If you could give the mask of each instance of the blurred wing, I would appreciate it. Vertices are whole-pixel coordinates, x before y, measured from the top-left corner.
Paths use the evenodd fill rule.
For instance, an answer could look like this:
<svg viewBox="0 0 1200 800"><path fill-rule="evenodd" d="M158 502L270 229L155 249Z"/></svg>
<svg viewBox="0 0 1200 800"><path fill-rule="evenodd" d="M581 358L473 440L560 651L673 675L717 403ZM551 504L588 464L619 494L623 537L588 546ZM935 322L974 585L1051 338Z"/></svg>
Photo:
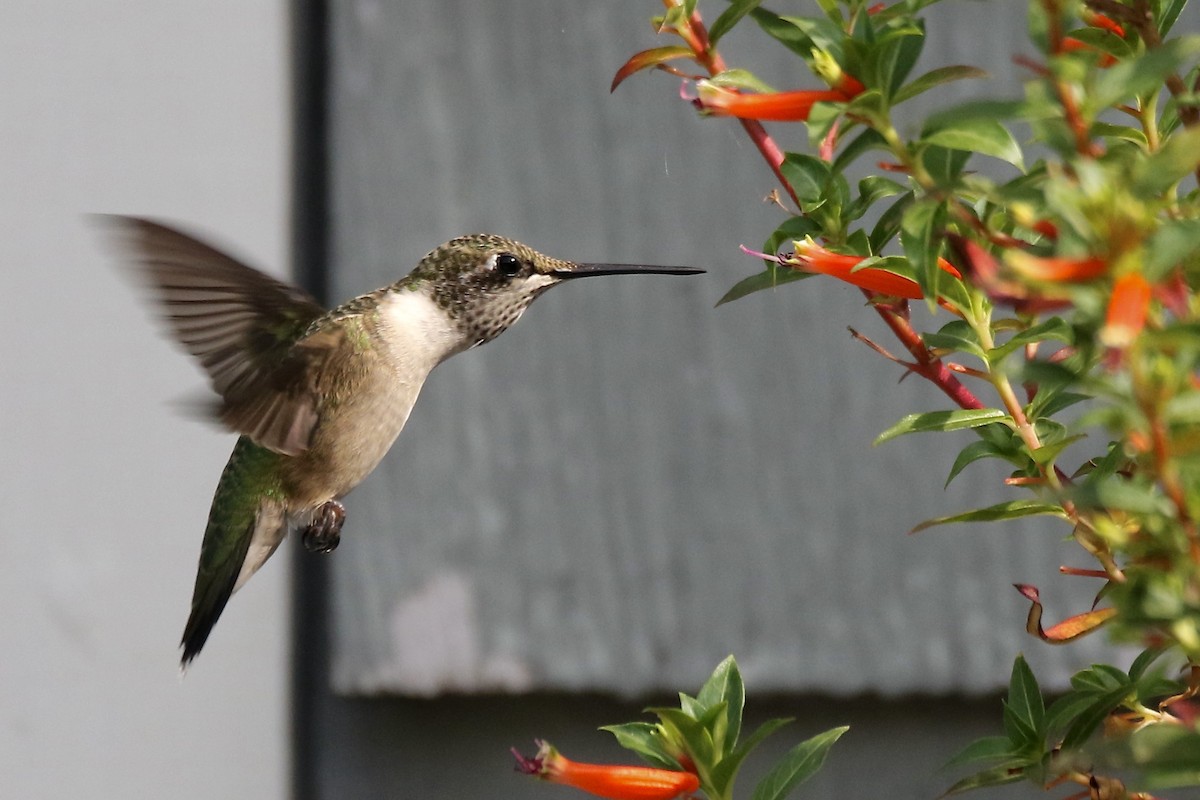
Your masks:
<svg viewBox="0 0 1200 800"><path fill-rule="evenodd" d="M306 374L309 352L294 352L292 346L324 309L306 292L266 275L177 230L145 219L116 216L105 218L117 233L121 249L132 261L140 278L149 286L175 339L203 365L221 401L217 416L229 428L276 452L293 455L307 448L317 417L319 398Z"/></svg>

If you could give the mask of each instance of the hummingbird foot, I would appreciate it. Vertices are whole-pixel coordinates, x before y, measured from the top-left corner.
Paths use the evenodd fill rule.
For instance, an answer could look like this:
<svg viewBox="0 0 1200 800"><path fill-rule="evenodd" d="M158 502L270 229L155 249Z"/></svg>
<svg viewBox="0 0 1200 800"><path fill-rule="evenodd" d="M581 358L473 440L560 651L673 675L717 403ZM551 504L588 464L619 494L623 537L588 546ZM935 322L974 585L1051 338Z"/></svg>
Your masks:
<svg viewBox="0 0 1200 800"><path fill-rule="evenodd" d="M340 542L340 532L344 522L346 514L344 506L336 500L330 500L318 507L312 521L302 534L302 542L308 551L316 553L329 553L336 549Z"/></svg>

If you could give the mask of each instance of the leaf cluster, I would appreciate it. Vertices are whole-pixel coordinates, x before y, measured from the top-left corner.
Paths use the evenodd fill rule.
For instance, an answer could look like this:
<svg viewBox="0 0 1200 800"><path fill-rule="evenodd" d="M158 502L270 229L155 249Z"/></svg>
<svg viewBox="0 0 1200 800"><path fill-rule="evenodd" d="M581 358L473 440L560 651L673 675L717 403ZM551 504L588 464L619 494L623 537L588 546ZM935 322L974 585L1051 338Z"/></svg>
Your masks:
<svg viewBox="0 0 1200 800"><path fill-rule="evenodd" d="M786 718L775 718L763 723L748 735L742 737L742 716L745 700L745 688L734 657L729 656L719 664L695 697L680 692L680 707L654 707L646 710L658 718L657 722L631 722L602 728L615 736L620 744L656 766L694 771L701 781L701 788L711 800L724 800L733 797L734 782L747 756L769 736L793 720ZM848 728L838 727L817 735L795 746L776 763L753 791L752 800L783 800L821 767L830 748Z"/></svg>
<svg viewBox="0 0 1200 800"><path fill-rule="evenodd" d="M1188 780L1200 772L1200 763L1192 750L1190 763L1180 763L1178 748L1200 742L1200 734L1177 725L1147 726L1163 715L1150 707L1183 691L1183 683L1165 678L1162 669L1151 668L1166 652L1160 648L1143 651L1126 672L1110 665L1096 664L1071 676L1071 689L1047 706L1032 670L1022 655L1015 658L1003 711L1004 734L973 741L945 765L946 770L956 770L969 765L977 770L955 782L945 794L1027 780L1041 785L1065 779L1086 783L1101 751L1110 756L1103 763L1139 770L1138 780L1148 786L1160 786ZM1147 727L1173 729L1163 740L1166 748L1146 748ZM1103 728L1107 734L1102 741L1096 734Z"/></svg>

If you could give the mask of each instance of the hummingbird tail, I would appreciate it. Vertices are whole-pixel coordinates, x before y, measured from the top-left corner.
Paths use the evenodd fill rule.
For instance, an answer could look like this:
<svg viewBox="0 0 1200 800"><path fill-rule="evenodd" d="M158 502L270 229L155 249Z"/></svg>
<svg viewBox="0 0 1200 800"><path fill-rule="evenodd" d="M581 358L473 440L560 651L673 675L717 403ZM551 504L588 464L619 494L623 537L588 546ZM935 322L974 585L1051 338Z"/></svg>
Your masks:
<svg viewBox="0 0 1200 800"><path fill-rule="evenodd" d="M277 497L278 454L254 444L249 438L244 436L239 439L218 483L202 544L190 613L181 640L181 666L186 667L199 654L231 596L266 560L282 540L287 530L285 509Z"/></svg>

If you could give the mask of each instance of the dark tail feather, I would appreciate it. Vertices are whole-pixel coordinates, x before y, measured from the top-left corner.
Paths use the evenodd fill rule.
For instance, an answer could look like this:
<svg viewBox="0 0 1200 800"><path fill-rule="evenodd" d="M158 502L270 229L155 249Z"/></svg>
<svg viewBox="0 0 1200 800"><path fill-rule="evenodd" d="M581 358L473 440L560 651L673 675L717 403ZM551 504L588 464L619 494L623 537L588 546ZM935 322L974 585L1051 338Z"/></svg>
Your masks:
<svg viewBox="0 0 1200 800"><path fill-rule="evenodd" d="M219 577L204 571L204 554L200 555L200 568L196 577L196 587L192 592L192 613L187 615L187 623L184 627L184 634L179 643L184 652L180 660L180 666L187 667L203 648L226 605L233 594L234 584L238 583L238 576L253 534L254 522L252 517L245 534L239 537L240 543L226 563L231 569L224 569ZM208 545L209 533L204 533L205 549Z"/></svg>
<svg viewBox="0 0 1200 800"><path fill-rule="evenodd" d="M182 649L181 666L186 668L201 651L233 592L237 577L239 571L231 571L226 579L220 585L210 584L205 591L201 589L199 577L194 592L191 611L182 636L180 644ZM248 546L249 537L245 539ZM243 547L243 559L245 554Z"/></svg>
<svg viewBox="0 0 1200 800"><path fill-rule="evenodd" d="M181 641L182 654L181 663L184 668L199 654L234 590L254 534L265 492L268 488L279 456L254 444L249 438L242 436L238 441L220 479L211 508L201 550L189 617Z"/></svg>

